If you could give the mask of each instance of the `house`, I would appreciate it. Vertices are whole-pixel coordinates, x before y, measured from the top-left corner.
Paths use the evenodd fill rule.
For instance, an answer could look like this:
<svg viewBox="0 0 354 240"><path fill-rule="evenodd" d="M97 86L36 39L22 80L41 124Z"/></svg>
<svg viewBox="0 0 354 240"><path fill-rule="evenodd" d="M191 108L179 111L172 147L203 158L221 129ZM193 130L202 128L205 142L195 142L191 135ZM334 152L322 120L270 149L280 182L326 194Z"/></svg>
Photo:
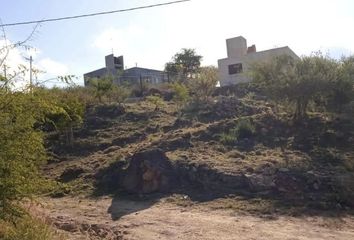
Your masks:
<svg viewBox="0 0 354 240"><path fill-rule="evenodd" d="M253 63L261 61L267 61L277 56L288 55L298 59L298 57L288 46L256 52L256 46L254 45L247 47L247 41L244 37L240 36L226 40L227 50L227 58L222 59L218 60L218 66L219 74L220 86L224 86L236 84L244 82L249 82L251 79L249 72L250 68Z"/></svg>
<svg viewBox="0 0 354 240"><path fill-rule="evenodd" d="M84 74L84 82L86 87L89 83L89 79L96 78L102 78L108 76L112 76L114 84L134 84L144 82L154 84L165 82L169 79L166 73L162 71L145 68L135 67L127 69L124 69L124 60L123 56L116 57L112 54L105 57L105 67L88 73Z"/></svg>

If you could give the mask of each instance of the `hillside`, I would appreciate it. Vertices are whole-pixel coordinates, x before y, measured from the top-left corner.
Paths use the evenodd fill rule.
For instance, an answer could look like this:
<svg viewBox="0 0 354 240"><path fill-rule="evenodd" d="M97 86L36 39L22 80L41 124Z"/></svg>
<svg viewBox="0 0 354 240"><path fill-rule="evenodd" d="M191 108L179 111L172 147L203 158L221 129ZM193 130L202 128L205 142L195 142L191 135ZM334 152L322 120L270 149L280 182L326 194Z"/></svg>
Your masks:
<svg viewBox="0 0 354 240"><path fill-rule="evenodd" d="M212 239L217 234L226 233L221 239L233 239L238 230L228 232L228 227L247 228L247 223L235 224L232 216L238 216L240 222L251 221L248 226L257 226L266 234L272 226L268 221L260 223L258 219L276 219L274 224L281 226L287 222L287 228L279 229L278 235L269 236L273 239L292 239L294 229L313 220L297 220L313 217L315 223L306 227L323 233L318 239L329 239L334 234L322 228L327 224L333 225L331 217L342 217L344 228L354 223L352 215L354 184L354 127L351 121L341 118L333 119L323 114L312 113L308 120L300 124L294 124L285 113L275 114L275 106L260 97L247 95L241 98L230 96L216 96L213 100L196 109L187 109L181 115L174 102L168 101L159 109L145 101L122 105L106 104L87 106L84 125L74 132L75 142L72 147L64 146L60 135L54 132L47 135L47 146L51 153L49 163L42 169L45 176L63 183L44 200L48 216L58 228L69 231L73 239L81 239L83 233L93 238L120 239L141 239L141 234L150 234L143 239L176 239L180 232L178 225L186 218L196 219L194 225L183 225L185 239L199 239L195 228L201 223L207 232L210 227L217 232L201 233L202 239ZM354 236L354 231L346 230L336 235L337 239L347 239ZM160 229L157 233L145 226L158 218L164 223L150 223ZM249 231L244 240L256 237ZM133 217L143 215L145 220ZM310 239L309 235L297 239ZM328 216L328 222L320 216ZM202 222L209 217L211 222ZM217 218L223 219L222 224Z"/></svg>

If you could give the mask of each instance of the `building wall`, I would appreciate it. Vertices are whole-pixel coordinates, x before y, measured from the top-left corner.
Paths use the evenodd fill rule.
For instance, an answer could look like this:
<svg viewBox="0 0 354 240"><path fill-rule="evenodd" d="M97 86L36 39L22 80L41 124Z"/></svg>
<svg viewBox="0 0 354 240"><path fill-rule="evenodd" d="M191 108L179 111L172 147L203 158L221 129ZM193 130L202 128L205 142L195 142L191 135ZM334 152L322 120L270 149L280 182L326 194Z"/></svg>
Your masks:
<svg viewBox="0 0 354 240"><path fill-rule="evenodd" d="M140 83L140 79L146 82L154 84L165 82L168 80L166 73L156 70L136 67L124 70L124 63L123 56L116 57L112 54L105 57L105 63L106 67L84 74L84 83L87 87L89 79L94 78L102 78L106 76L112 76L114 84L121 84L125 82L132 84Z"/></svg>
<svg viewBox="0 0 354 240"><path fill-rule="evenodd" d="M224 86L246 82L251 81L251 74L250 69L255 62L268 61L277 56L288 55L298 59L298 56L288 47L277 48L259 52L255 52L247 53L247 42L246 44L246 48L244 48L244 41L237 39L237 41L232 42L232 44L236 44L238 40L240 44L240 48L228 46L228 58L218 60L218 68L219 72L220 86ZM229 66L234 64L242 64L242 72L235 74L229 74ZM236 53L229 53L229 49L235 49ZM246 49L245 53L238 49Z"/></svg>
<svg viewBox="0 0 354 240"><path fill-rule="evenodd" d="M243 56L247 54L247 40L241 36L237 37L229 39L226 40L227 46L227 54L228 58L237 58Z"/></svg>

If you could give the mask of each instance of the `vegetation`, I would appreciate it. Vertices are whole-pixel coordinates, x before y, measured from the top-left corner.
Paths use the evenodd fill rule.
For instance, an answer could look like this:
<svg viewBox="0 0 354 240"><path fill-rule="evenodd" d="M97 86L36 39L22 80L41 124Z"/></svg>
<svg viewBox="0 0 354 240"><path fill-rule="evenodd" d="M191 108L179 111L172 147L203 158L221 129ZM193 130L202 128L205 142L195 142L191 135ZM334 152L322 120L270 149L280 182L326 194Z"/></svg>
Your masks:
<svg viewBox="0 0 354 240"><path fill-rule="evenodd" d="M156 95L150 95L152 96L147 96L146 98L147 102L151 103L154 107L154 111L159 111L164 105L164 101L160 96Z"/></svg>
<svg viewBox="0 0 354 240"><path fill-rule="evenodd" d="M301 120L307 117L307 112L310 105L314 104L323 109L330 106L334 109L342 109L343 106L353 100L353 58L343 58L340 62L318 53L314 55L297 59L287 56L276 57L273 61L258 63L253 66L253 74L254 82L262 88L268 97L278 104L288 102L293 109L293 118L296 120Z"/></svg>
<svg viewBox="0 0 354 240"><path fill-rule="evenodd" d="M93 89L94 95L98 100L101 104L103 101L103 97L107 95L111 90L112 92L113 84L113 78L108 76L104 78L93 78L89 80L88 85Z"/></svg>
<svg viewBox="0 0 354 240"><path fill-rule="evenodd" d="M177 83L173 83L170 85L174 93L173 99L176 103L179 110L187 103L190 97L189 92L189 90L185 84L179 83L175 82Z"/></svg>
<svg viewBox="0 0 354 240"><path fill-rule="evenodd" d="M27 216L16 220L15 224L11 224L4 222L0 221L0 239L7 240L39 240L39 239L43 240L52 239L55 237L55 239L61 239L49 225L38 219Z"/></svg>
<svg viewBox="0 0 354 240"><path fill-rule="evenodd" d="M252 137L254 135L255 131L255 127L250 120L246 118L247 119L241 119L237 122L236 126L229 131L220 134L220 142L226 145L233 145L239 140Z"/></svg>
<svg viewBox="0 0 354 240"><path fill-rule="evenodd" d="M202 56L198 55L194 49L190 49L184 48L179 52L174 55L171 62L166 63L165 68L165 70L169 75L172 79L170 80L175 80L179 82L185 82L189 79L191 79L195 78L199 70L202 58Z"/></svg>
<svg viewBox="0 0 354 240"><path fill-rule="evenodd" d="M195 101L200 102L206 102L211 96L216 88L216 86L218 79L218 73L217 68L213 66L208 66L210 67L202 67L199 72L199 73L196 78L189 82L189 85Z"/></svg>

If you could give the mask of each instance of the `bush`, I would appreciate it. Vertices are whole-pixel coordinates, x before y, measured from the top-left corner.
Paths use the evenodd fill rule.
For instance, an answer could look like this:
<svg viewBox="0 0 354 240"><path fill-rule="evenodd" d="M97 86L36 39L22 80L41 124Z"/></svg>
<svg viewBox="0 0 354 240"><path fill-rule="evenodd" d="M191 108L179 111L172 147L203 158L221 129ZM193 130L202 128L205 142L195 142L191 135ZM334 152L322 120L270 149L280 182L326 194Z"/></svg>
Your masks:
<svg viewBox="0 0 354 240"><path fill-rule="evenodd" d="M154 111L158 111L159 110L163 107L165 103L163 99L159 96L155 95L156 96L147 96L146 98L147 102L148 102L154 105Z"/></svg>
<svg viewBox="0 0 354 240"><path fill-rule="evenodd" d="M240 139L252 137L255 132L255 128L254 126L249 119L241 119L237 124L237 125L235 129L236 135L238 140L239 139Z"/></svg>
<svg viewBox="0 0 354 240"><path fill-rule="evenodd" d="M175 83L171 84L171 88L172 88L174 93L173 100L177 105L180 110L185 104L186 104L190 97L189 95L189 91L186 85L185 85L181 83Z"/></svg>
<svg viewBox="0 0 354 240"><path fill-rule="evenodd" d="M238 140L246 138L249 138L253 136L255 132L255 128L254 126L249 119L241 119L237 124L235 128L231 129L229 132L220 134L220 142L226 145L231 145L235 144Z"/></svg>
<svg viewBox="0 0 354 240"><path fill-rule="evenodd" d="M237 142L237 138L233 131L229 131L231 132L225 133L220 134L220 142L225 145L232 145L236 143Z"/></svg>

